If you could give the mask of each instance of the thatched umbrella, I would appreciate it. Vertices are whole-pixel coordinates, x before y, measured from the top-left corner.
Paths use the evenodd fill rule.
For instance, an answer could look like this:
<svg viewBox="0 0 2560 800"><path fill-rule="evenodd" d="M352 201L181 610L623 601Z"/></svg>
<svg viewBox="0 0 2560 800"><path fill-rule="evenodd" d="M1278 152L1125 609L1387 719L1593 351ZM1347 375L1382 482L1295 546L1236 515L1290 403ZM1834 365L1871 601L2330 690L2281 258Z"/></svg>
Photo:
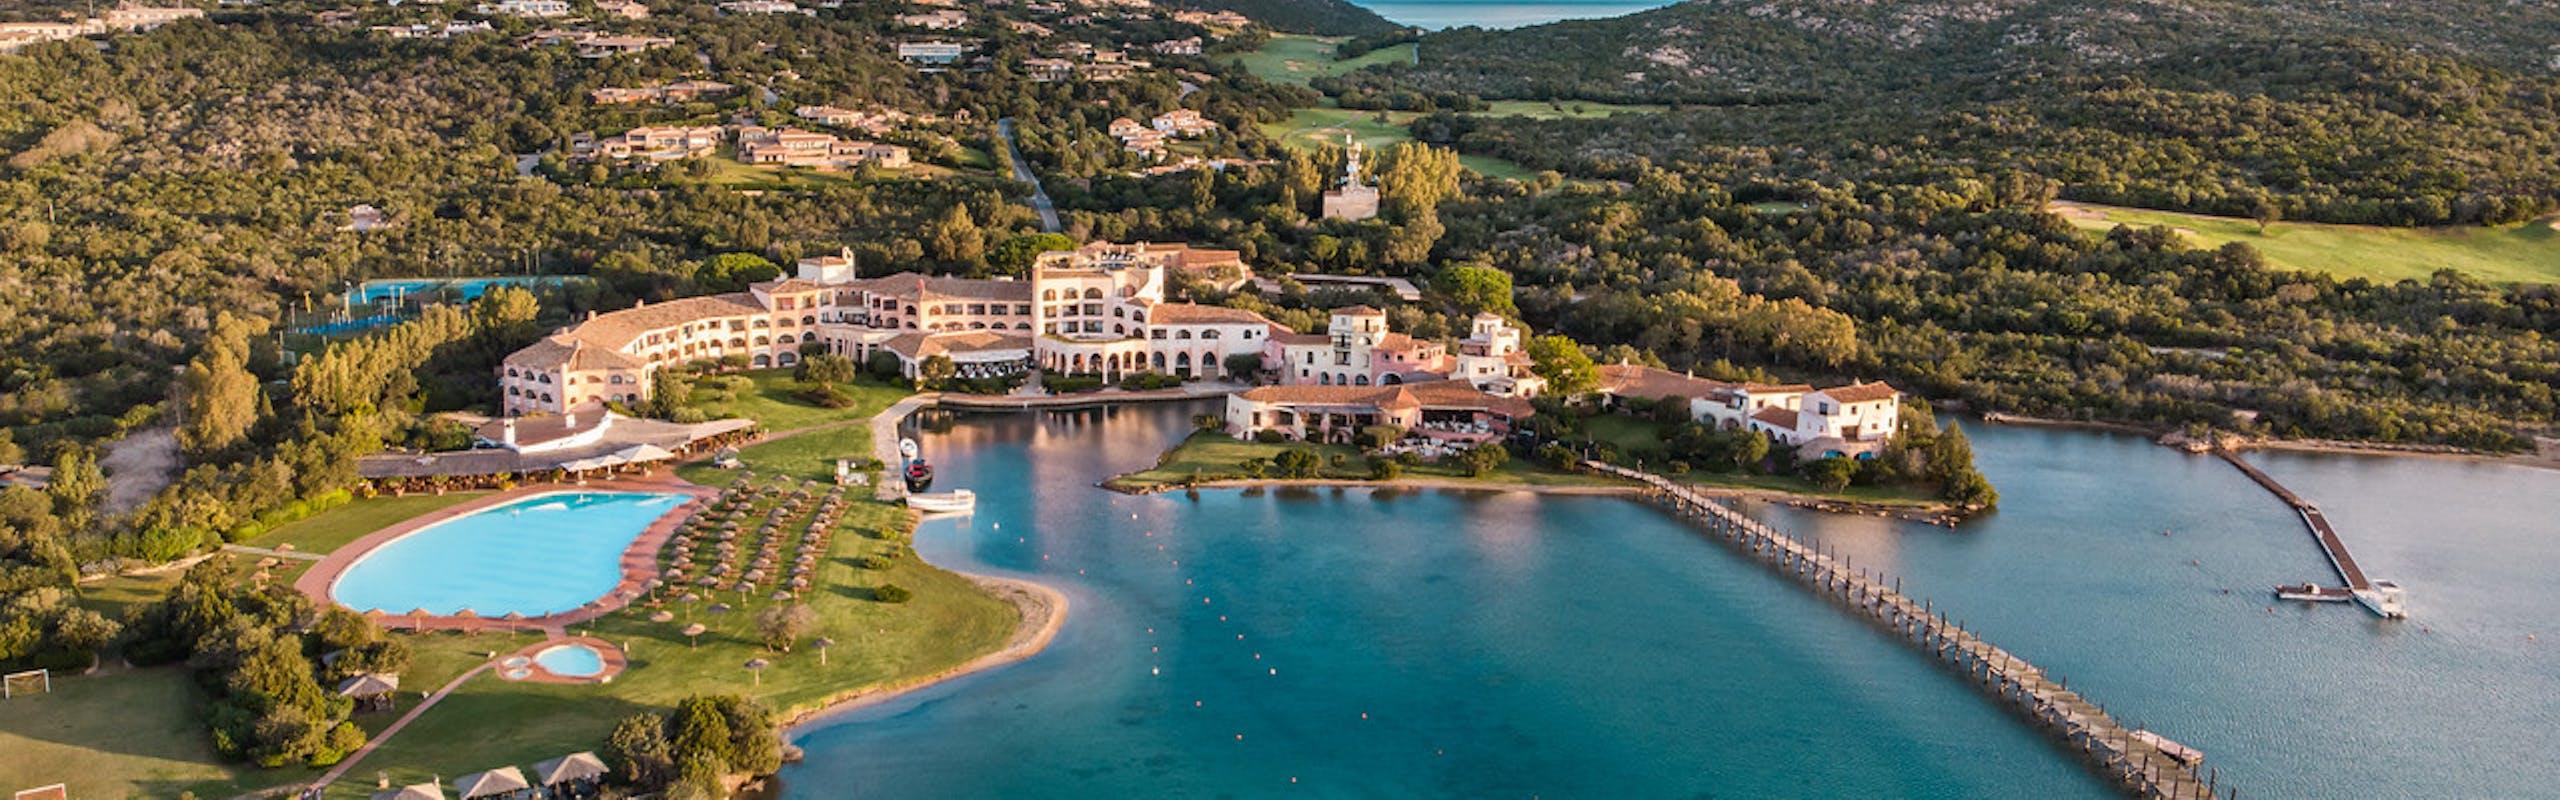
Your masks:
<svg viewBox="0 0 2560 800"><path fill-rule="evenodd" d="M681 632L689 638L689 648L698 645L698 636L707 631L707 627L699 623L688 624Z"/></svg>
<svg viewBox="0 0 2560 800"><path fill-rule="evenodd" d="M811 644L819 650L821 657L821 662L823 668L827 663L827 654L828 648L832 647L835 643L832 639L825 637L819 637Z"/></svg>
<svg viewBox="0 0 2560 800"><path fill-rule="evenodd" d="M748 660L744 665L754 678L754 684L760 686L760 674L762 670L770 666L770 662L762 658L757 658Z"/></svg>
<svg viewBox="0 0 2560 800"><path fill-rule="evenodd" d="M464 625L466 632L475 632L479 615L472 609L465 607L455 612L452 616L456 618L464 620Z"/></svg>
<svg viewBox="0 0 2560 800"><path fill-rule="evenodd" d="M652 613L648 618L650 622L662 623L671 621L675 618L675 614L670 611L660 610Z"/></svg>
<svg viewBox="0 0 2560 800"><path fill-rule="evenodd" d="M407 614L413 621L413 630L422 632L425 618L433 614L422 607L411 609Z"/></svg>

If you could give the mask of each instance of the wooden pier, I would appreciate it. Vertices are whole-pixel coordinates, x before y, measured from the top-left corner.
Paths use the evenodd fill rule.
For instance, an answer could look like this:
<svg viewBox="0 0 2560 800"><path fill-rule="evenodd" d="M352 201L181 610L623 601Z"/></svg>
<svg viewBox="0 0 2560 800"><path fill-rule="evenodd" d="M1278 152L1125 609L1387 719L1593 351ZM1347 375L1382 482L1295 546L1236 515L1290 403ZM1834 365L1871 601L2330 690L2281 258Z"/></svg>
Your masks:
<svg viewBox="0 0 2560 800"><path fill-rule="evenodd" d="M2223 451L2220 456L2295 510L2302 519L2348 589L2359 592L2373 591L2374 586L2356 562L2337 533L2316 505L2298 495L2255 466L2248 463L2233 452Z"/></svg>
<svg viewBox="0 0 2560 800"><path fill-rule="evenodd" d="M1870 620L1965 677L1995 699L2021 713L2083 757L2106 778L2137 797L2183 800L2237 797L2237 789L2218 786L2218 776L2199 764L2200 756L2180 745L2174 753L2155 735L2145 735L2116 721L2100 706L2067 688L2066 683L1983 639L1926 603L1902 594L1898 579L1855 566L1850 560L1800 542L1680 484L1654 475L1593 461L1586 468L1639 481L1650 487L1645 496L1765 565Z"/></svg>

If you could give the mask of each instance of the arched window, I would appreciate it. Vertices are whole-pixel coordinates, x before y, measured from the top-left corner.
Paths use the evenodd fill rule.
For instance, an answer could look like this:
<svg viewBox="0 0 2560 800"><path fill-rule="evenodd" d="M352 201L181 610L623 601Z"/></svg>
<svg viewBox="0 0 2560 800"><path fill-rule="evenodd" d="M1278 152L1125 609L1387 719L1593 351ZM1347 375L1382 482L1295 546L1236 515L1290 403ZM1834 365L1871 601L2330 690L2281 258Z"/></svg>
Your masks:
<svg viewBox="0 0 2560 800"><path fill-rule="evenodd" d="M1192 332L1187 329L1180 329L1175 332L1174 338L1180 340L1188 340L1193 338Z"/></svg>
<svg viewBox="0 0 2560 800"><path fill-rule="evenodd" d="M1210 329L1202 332L1201 338L1207 340L1216 340L1221 338L1221 332L1215 329Z"/></svg>
<svg viewBox="0 0 2560 800"><path fill-rule="evenodd" d="M783 334L776 338L779 344L794 344L797 340L793 334Z"/></svg>
<svg viewBox="0 0 2560 800"><path fill-rule="evenodd" d="M761 329L770 327L768 321L759 317L751 322L751 327Z"/></svg>
<svg viewBox="0 0 2560 800"><path fill-rule="evenodd" d="M610 383L617 385L625 384L626 380L624 375L616 374L610 377Z"/></svg>
<svg viewBox="0 0 2560 800"><path fill-rule="evenodd" d="M506 369L506 376L510 378L519 377L519 370L516 368L511 366Z"/></svg>
<svg viewBox="0 0 2560 800"><path fill-rule="evenodd" d="M742 348L747 347L747 340L742 337L730 339L729 347Z"/></svg>
<svg viewBox="0 0 2560 800"><path fill-rule="evenodd" d="M817 324L817 318L813 315L808 316L804 316L800 322L804 325L813 325Z"/></svg>
<svg viewBox="0 0 2560 800"><path fill-rule="evenodd" d="M756 336L753 341L754 345L761 347L770 345L770 341L769 337L763 336Z"/></svg>
<svg viewBox="0 0 2560 800"><path fill-rule="evenodd" d="M982 330L986 328L985 323L976 321L969 323L969 328L973 330Z"/></svg>
<svg viewBox="0 0 2560 800"><path fill-rule="evenodd" d="M540 383L547 384L553 383L552 376L548 373L541 373L538 377Z"/></svg>
<svg viewBox="0 0 2560 800"><path fill-rule="evenodd" d="M1088 287L1083 294L1084 299L1102 299L1104 296L1103 292L1098 288Z"/></svg>
<svg viewBox="0 0 2560 800"><path fill-rule="evenodd" d="M766 368L771 366L771 356L764 354L758 354L752 357L751 365L757 368Z"/></svg>
<svg viewBox="0 0 2560 800"><path fill-rule="evenodd" d="M1332 385L1332 375L1329 373L1324 373L1319 375L1319 379L1320 385Z"/></svg>
<svg viewBox="0 0 2560 800"><path fill-rule="evenodd" d="M1057 294L1055 289L1047 289L1042 292L1041 299L1045 301L1053 301L1057 299Z"/></svg>
<svg viewBox="0 0 2560 800"><path fill-rule="evenodd" d="M1366 386L1370 384L1369 378L1365 375L1354 376L1353 380L1354 384L1360 386Z"/></svg>

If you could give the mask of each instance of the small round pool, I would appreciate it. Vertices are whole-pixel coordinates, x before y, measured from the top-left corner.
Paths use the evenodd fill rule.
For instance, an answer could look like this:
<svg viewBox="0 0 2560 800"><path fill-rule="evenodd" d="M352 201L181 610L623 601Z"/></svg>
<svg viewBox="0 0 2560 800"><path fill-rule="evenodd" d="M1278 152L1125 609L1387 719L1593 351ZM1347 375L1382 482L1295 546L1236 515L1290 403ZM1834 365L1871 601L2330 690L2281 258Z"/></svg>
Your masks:
<svg viewBox="0 0 2560 800"><path fill-rule="evenodd" d="M592 677L601 674L605 668L601 653L586 644L571 643L545 648L534 655L534 662L550 673L561 677L578 678Z"/></svg>

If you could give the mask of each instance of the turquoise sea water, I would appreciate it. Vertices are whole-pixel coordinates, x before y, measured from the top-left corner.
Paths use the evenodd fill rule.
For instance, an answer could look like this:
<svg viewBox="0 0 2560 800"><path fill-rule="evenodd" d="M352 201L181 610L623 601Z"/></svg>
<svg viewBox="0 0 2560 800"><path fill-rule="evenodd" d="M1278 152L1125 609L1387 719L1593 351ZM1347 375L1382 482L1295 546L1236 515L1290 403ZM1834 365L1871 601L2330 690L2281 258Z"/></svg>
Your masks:
<svg viewBox="0 0 2560 800"><path fill-rule="evenodd" d="M1644 506L1614 499L1353 490L1123 497L1092 487L1097 479L1146 462L1187 427L1187 408L970 418L923 440L950 484L982 491L976 517L927 523L917 546L934 563L1036 578L1070 592L1075 608L1056 645L1035 659L832 720L798 738L811 757L783 773L790 797L1374 796L1381 797L2097 797L2109 792L2036 734L1918 656ZM2415 620L2386 624L2351 606L2276 604L2272 584L2332 578L2295 518L2230 467L2123 436L1972 426L1982 465L2004 492L2003 512L1956 530L1761 506L1754 513L1904 577L1905 587L2057 673L2120 715L2199 748L2245 798L2550 796L2560 765L2541 751L2560 709L2560 568L2560 472L2452 461L2268 454L2251 458L2325 507L2371 573L2410 585Z"/></svg>
<svg viewBox="0 0 2560 800"><path fill-rule="evenodd" d="M1436 30L1470 25L1496 29L1523 27L1570 19L1586 19L1619 16L1672 4L1668 2L1626 2L1619 0L1595 0L1591 2L1478 2L1474 0L1353 0L1354 4L1364 7L1396 23Z"/></svg>
<svg viewBox="0 0 2560 800"><path fill-rule="evenodd" d="M972 418L923 442L949 485L980 490L974 517L926 522L917 545L927 560L963 569L1035 577L1071 594L1070 621L1050 650L1031 660L853 714L799 738L810 758L783 773L790 797L1248 797L1885 797L2094 798L2108 795L2077 763L1925 659L1644 505L1612 499L1432 492L1211 492L1131 498L1093 488L1094 480L1145 463L1187 428L1189 408L1159 407L1083 413Z"/></svg>
<svg viewBox="0 0 2560 800"><path fill-rule="evenodd" d="M531 617L570 610L610 592L621 578L621 556L650 523L677 506L682 494L623 492L564 492L539 495L448 520L398 538L365 555L333 584L330 594L342 605L356 610L379 609L397 615L419 607L440 615L468 608L481 617L496 618L513 611Z"/></svg>

